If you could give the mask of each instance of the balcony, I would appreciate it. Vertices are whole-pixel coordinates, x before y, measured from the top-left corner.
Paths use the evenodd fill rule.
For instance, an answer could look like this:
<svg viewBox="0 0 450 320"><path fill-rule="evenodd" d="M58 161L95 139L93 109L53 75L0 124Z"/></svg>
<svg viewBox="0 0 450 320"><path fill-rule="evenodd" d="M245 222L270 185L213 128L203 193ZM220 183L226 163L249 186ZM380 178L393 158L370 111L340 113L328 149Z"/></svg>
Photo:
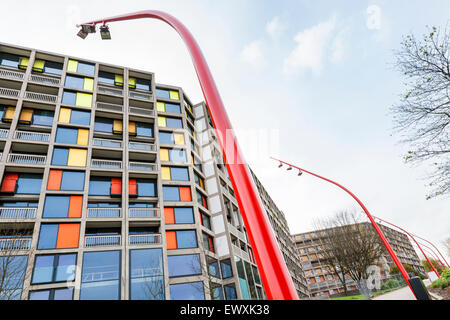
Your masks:
<svg viewBox="0 0 450 320"><path fill-rule="evenodd" d="M88 218L120 218L121 216L121 208L88 208Z"/></svg>
<svg viewBox="0 0 450 320"><path fill-rule="evenodd" d="M11 153L9 154L8 155L7 162L9 163L30 164L44 165L46 162L46 156L42 155L23 154L19 154Z"/></svg>
<svg viewBox="0 0 450 320"><path fill-rule="evenodd" d="M132 150L150 151L154 151L155 150L155 146L154 144L144 143L133 142L129 142L129 149Z"/></svg>
<svg viewBox="0 0 450 320"><path fill-rule="evenodd" d="M123 110L123 106L118 104L107 103L103 102L97 102L97 109L100 110L116 112L122 112Z"/></svg>
<svg viewBox="0 0 450 320"><path fill-rule="evenodd" d="M5 88L0 88L0 96L7 97L9 97L18 98L20 94L20 90Z"/></svg>
<svg viewBox="0 0 450 320"><path fill-rule="evenodd" d="M129 245L146 245L157 244L161 244L161 235L159 234L138 234L134 235L129 235Z"/></svg>
<svg viewBox="0 0 450 320"><path fill-rule="evenodd" d="M111 160L93 159L92 159L91 163L91 167L95 168L110 169L121 169L122 167L122 161Z"/></svg>
<svg viewBox="0 0 450 320"><path fill-rule="evenodd" d="M135 107L131 107L130 105L129 109L129 113L134 115L145 116L151 117L154 116L154 110L152 109L147 109Z"/></svg>
<svg viewBox="0 0 450 320"><path fill-rule="evenodd" d="M60 82L60 78L46 76L40 75L31 74L29 80L31 82L40 83L38 84L52 85L59 86Z"/></svg>
<svg viewBox="0 0 450 320"><path fill-rule="evenodd" d="M112 95L121 96L123 95L123 91L121 89L113 88L102 86L99 85L98 88L98 93L107 94Z"/></svg>
<svg viewBox="0 0 450 320"><path fill-rule="evenodd" d="M117 140L103 139L98 138L94 138L93 141L93 145L96 146L102 147L117 148L121 148L122 146L122 142Z"/></svg>
<svg viewBox="0 0 450 320"><path fill-rule="evenodd" d="M36 218L36 216L37 208L31 207L0 207L0 219L32 219Z"/></svg>
<svg viewBox="0 0 450 320"><path fill-rule="evenodd" d="M15 131L14 134L14 139L25 140L32 141L49 142L50 136L50 134L46 133L33 132L23 131Z"/></svg>
<svg viewBox="0 0 450 320"><path fill-rule="evenodd" d="M23 72L11 71L13 70L0 69L0 77L12 79L17 80L23 80L24 76L24 74Z"/></svg>
<svg viewBox="0 0 450 320"><path fill-rule="evenodd" d="M129 208L129 218L159 218L160 216L160 212L158 208Z"/></svg>
<svg viewBox="0 0 450 320"><path fill-rule="evenodd" d="M0 138L7 138L9 131L10 130L4 129L0 129Z"/></svg>
<svg viewBox="0 0 450 320"><path fill-rule="evenodd" d="M27 237L6 238L4 238L0 237L0 253L1 251L22 250L28 250L31 248L32 236L25 236Z"/></svg>
<svg viewBox="0 0 450 320"><path fill-rule="evenodd" d="M150 94L134 92L135 91L129 91L129 97L135 99L145 100L150 101L152 100L152 95Z"/></svg>
<svg viewBox="0 0 450 320"><path fill-rule="evenodd" d="M120 246L121 242L121 235L98 235L93 236L85 236L85 246L86 248L90 247L94 247L115 246Z"/></svg>
<svg viewBox="0 0 450 320"><path fill-rule="evenodd" d="M128 168L129 170L140 171L149 171L153 172L157 171L157 165L155 164L149 163L133 162L129 162L129 166Z"/></svg>
<svg viewBox="0 0 450 320"><path fill-rule="evenodd" d="M58 96L54 95L40 93L27 91L25 94L24 99L29 100L40 102L48 103L52 103L53 104L57 102Z"/></svg>

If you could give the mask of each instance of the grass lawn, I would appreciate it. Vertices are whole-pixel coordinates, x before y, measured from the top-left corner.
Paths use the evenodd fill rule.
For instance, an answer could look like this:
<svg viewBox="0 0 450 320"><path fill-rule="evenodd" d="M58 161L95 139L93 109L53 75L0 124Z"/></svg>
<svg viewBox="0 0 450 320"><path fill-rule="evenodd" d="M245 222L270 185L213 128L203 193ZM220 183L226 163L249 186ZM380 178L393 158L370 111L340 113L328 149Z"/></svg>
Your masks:
<svg viewBox="0 0 450 320"><path fill-rule="evenodd" d="M346 296L342 297L332 298L329 300L362 300L364 299L363 295L356 295L352 296Z"/></svg>

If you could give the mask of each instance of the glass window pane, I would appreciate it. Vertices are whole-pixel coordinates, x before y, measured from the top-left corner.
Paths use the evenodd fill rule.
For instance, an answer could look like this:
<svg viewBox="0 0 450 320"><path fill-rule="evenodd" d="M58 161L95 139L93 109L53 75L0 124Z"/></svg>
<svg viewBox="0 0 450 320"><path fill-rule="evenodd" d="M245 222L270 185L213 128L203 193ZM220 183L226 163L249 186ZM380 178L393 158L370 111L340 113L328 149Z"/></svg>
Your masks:
<svg viewBox="0 0 450 320"><path fill-rule="evenodd" d="M64 91L63 93L62 100L62 104L69 105L75 105L76 99L76 92Z"/></svg>
<svg viewBox="0 0 450 320"><path fill-rule="evenodd" d="M217 286L217 287L212 289L212 300L224 300L224 298L222 288L221 286Z"/></svg>
<svg viewBox="0 0 450 320"><path fill-rule="evenodd" d="M52 161L52 165L59 165L66 166L69 153L69 149L65 148L59 148L55 147L53 151Z"/></svg>
<svg viewBox="0 0 450 320"><path fill-rule="evenodd" d="M62 73L63 64L61 63L54 62L50 61L45 61L44 72L58 75L61 75Z"/></svg>
<svg viewBox="0 0 450 320"><path fill-rule="evenodd" d="M219 278L220 278L219 265L217 261L213 261L209 263L208 268L209 274L214 277Z"/></svg>
<svg viewBox="0 0 450 320"><path fill-rule="evenodd" d="M66 288L64 289L54 289L54 296L53 300L72 300L73 298L73 288Z"/></svg>
<svg viewBox="0 0 450 320"><path fill-rule="evenodd" d="M58 263L56 268L55 279L56 282L61 281L71 281L75 279L76 254L65 254L63 255L59 255L58 259Z"/></svg>
<svg viewBox="0 0 450 320"><path fill-rule="evenodd" d="M84 190L84 184L85 174L84 172L70 171L63 171L61 183L61 190L68 191L80 191Z"/></svg>
<svg viewBox="0 0 450 320"><path fill-rule="evenodd" d="M71 113L70 123L74 124L85 125L90 125L90 112L74 110L72 110Z"/></svg>
<svg viewBox="0 0 450 320"><path fill-rule="evenodd" d="M160 89L156 89L156 93L157 97L161 98L165 98L169 99L170 98L170 94L168 90Z"/></svg>
<svg viewBox="0 0 450 320"><path fill-rule="evenodd" d="M39 174L20 174L17 183L17 188L16 193L19 194L40 194L41 187L42 183L42 176Z"/></svg>
<svg viewBox="0 0 450 320"><path fill-rule="evenodd" d="M152 125L143 123L136 123L136 135L139 136L149 137L153 137L153 129Z"/></svg>
<svg viewBox="0 0 450 320"><path fill-rule="evenodd" d="M49 300L50 296L50 290L41 290L39 291L31 291L29 295L29 300Z"/></svg>
<svg viewBox="0 0 450 320"><path fill-rule="evenodd" d="M111 133L113 132L113 121L112 119L102 118L97 118L96 116L94 126L94 131L104 132Z"/></svg>
<svg viewBox="0 0 450 320"><path fill-rule="evenodd" d="M174 208L175 218L175 223L178 224L193 224L194 222L194 218L193 209L191 208Z"/></svg>
<svg viewBox="0 0 450 320"><path fill-rule="evenodd" d="M185 163L187 162L186 155L185 151L182 149L170 149L169 152L170 161L172 162L179 163Z"/></svg>
<svg viewBox="0 0 450 320"><path fill-rule="evenodd" d="M147 91L151 91L151 81L149 80L136 78L136 89L138 89Z"/></svg>
<svg viewBox="0 0 450 320"><path fill-rule="evenodd" d="M179 187L164 186L163 187L163 200L166 201L180 201Z"/></svg>
<svg viewBox="0 0 450 320"><path fill-rule="evenodd" d="M35 125L48 126L52 126L53 122L54 113L53 111L41 110L37 110L35 109L33 113L32 123Z"/></svg>
<svg viewBox="0 0 450 320"><path fill-rule="evenodd" d="M78 131L77 129L67 128L57 128L55 142L60 143L73 144L77 144Z"/></svg>
<svg viewBox="0 0 450 320"><path fill-rule="evenodd" d="M109 178L104 178L94 177L96 178L91 178L89 182L89 195L110 195L111 183L111 179Z"/></svg>
<svg viewBox="0 0 450 320"><path fill-rule="evenodd" d="M0 53L0 64L4 66L8 66L17 68L20 60L20 57L16 55L5 53Z"/></svg>
<svg viewBox="0 0 450 320"><path fill-rule="evenodd" d="M82 74L94 76L95 70L95 65L91 64L84 63L82 62L78 62L78 65L77 72Z"/></svg>
<svg viewBox="0 0 450 320"><path fill-rule="evenodd" d="M68 75L67 74L65 81L65 86L67 87L79 89L83 89L84 87L84 79L83 77L79 77Z"/></svg>
<svg viewBox="0 0 450 320"><path fill-rule="evenodd" d="M233 284L228 284L230 285L225 285L224 288L226 300L235 300L237 299L237 295L235 285Z"/></svg>
<svg viewBox="0 0 450 320"><path fill-rule="evenodd" d="M69 208L70 198L69 196L46 196L44 206L43 217L46 218L66 218L68 215Z"/></svg>
<svg viewBox="0 0 450 320"><path fill-rule="evenodd" d="M143 180L139 179L137 180L138 188L138 196L145 196L152 197L156 196L156 192L155 181L151 180Z"/></svg>
<svg viewBox="0 0 450 320"><path fill-rule="evenodd" d="M7 296L9 300L18 300L21 298L22 290L24 279L26 272L26 268L28 260L28 256L0 256L0 269L2 290L0 293L0 300L2 300Z"/></svg>
<svg viewBox="0 0 450 320"><path fill-rule="evenodd" d="M182 121L182 120L177 118L173 118L167 117L166 119L167 123L167 127L174 128L183 128Z"/></svg>
<svg viewBox="0 0 450 320"><path fill-rule="evenodd" d="M45 283L52 282L53 277L54 263L55 256L51 255L44 255L42 256L36 256L32 282L33 284L40 283Z"/></svg>
<svg viewBox="0 0 450 320"><path fill-rule="evenodd" d="M156 277L151 277L137 278L131 279L130 298L132 300L164 300L165 298L164 284L164 280L163 276L154 276Z"/></svg>
<svg viewBox="0 0 450 320"><path fill-rule="evenodd" d="M164 291L163 268L162 253L162 249L144 249L140 250L130 250L130 277L132 278L130 291L132 300L160 300L164 299Z"/></svg>
<svg viewBox="0 0 450 320"><path fill-rule="evenodd" d="M175 140L174 141L174 137L172 133L164 132L160 131L159 134L160 143L170 144L174 144Z"/></svg>
<svg viewBox="0 0 450 320"><path fill-rule="evenodd" d="M205 300L204 293L203 282L193 282L189 283L176 284L170 285L170 295L172 300Z"/></svg>
<svg viewBox="0 0 450 320"><path fill-rule="evenodd" d="M59 226L58 224L41 224L41 225L38 244L38 249L52 249L56 248L56 244Z"/></svg>
<svg viewBox="0 0 450 320"><path fill-rule="evenodd" d="M172 167L170 168L172 180L183 181L189 181L189 177L188 170L189 169L185 168Z"/></svg>
<svg viewBox="0 0 450 320"><path fill-rule="evenodd" d="M173 113L177 113L180 114L181 112L180 105L176 104L166 103L165 106L166 109L164 110L167 112Z"/></svg>
<svg viewBox="0 0 450 320"><path fill-rule="evenodd" d="M225 279L233 276L233 274L231 265L231 261L228 259L220 261L221 268L222 274L222 278Z"/></svg>
<svg viewBox="0 0 450 320"><path fill-rule="evenodd" d="M182 231L176 231L178 248L182 249L185 248L196 248L197 246L196 232L193 230L184 230Z"/></svg>
<svg viewBox="0 0 450 320"><path fill-rule="evenodd" d="M103 71L99 71L98 80L99 83L103 83L113 85L115 84L115 74Z"/></svg>
<svg viewBox="0 0 450 320"><path fill-rule="evenodd" d="M189 276L194 275L198 275L202 274L202 272L199 253L192 255L182 255L168 256L168 261L169 277Z"/></svg>
<svg viewBox="0 0 450 320"><path fill-rule="evenodd" d="M120 300L120 293L119 280L110 280L108 281L102 281L94 282L82 283L80 293L80 300Z"/></svg>

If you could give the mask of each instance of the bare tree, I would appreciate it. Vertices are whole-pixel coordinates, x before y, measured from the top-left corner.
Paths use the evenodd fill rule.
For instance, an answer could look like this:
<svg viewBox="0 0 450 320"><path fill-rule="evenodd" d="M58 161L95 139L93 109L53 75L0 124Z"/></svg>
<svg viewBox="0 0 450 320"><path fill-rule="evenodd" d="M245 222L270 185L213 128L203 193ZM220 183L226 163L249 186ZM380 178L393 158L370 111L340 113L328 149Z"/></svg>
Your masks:
<svg viewBox="0 0 450 320"><path fill-rule="evenodd" d="M221 286L220 281L219 283L220 275L219 267L218 265L219 261L209 255L209 250L205 249L203 253L205 258L206 264L202 264L199 259L198 263L191 261L191 269L193 270L193 274L201 275L205 277L207 281L203 281L201 285L196 285L194 282L193 286L199 291L204 292L205 289L209 294L211 300L216 300L220 297L220 293L216 289ZM217 267L214 265L217 264Z"/></svg>
<svg viewBox="0 0 450 320"><path fill-rule="evenodd" d="M377 263L381 253L381 248L379 240L371 225L362 222L361 216L353 211L340 211L331 218L319 220L315 222L316 233L321 244L320 258L330 271L336 275L342 284L347 296L347 276L354 280L361 292L365 287L363 280L368 278L367 269L368 267Z"/></svg>
<svg viewBox="0 0 450 320"><path fill-rule="evenodd" d="M447 251L447 255L450 256L450 238L446 238L446 239L443 243Z"/></svg>
<svg viewBox="0 0 450 320"><path fill-rule="evenodd" d="M413 35L407 35L401 43L401 48L395 52L396 60L395 66L406 78L406 93L402 94L400 103L390 108L394 119L396 131L402 134L402 142L409 144L411 149L404 158L406 163L416 164L423 163L429 164L432 169L426 178L430 180L432 189L426 199L450 193L450 74L450 31L447 27L443 30L435 27L428 27L429 32L419 40Z"/></svg>

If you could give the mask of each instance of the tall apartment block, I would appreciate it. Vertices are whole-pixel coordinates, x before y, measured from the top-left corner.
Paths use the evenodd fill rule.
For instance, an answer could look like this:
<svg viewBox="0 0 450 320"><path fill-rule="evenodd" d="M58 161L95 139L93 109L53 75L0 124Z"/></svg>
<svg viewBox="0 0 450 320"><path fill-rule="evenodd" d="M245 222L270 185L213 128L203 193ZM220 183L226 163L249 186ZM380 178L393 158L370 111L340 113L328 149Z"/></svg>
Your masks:
<svg viewBox="0 0 450 320"><path fill-rule="evenodd" d="M331 272L325 263L321 259L323 256L321 243L322 229L317 231L297 234L293 236L301 259L303 269L306 276L310 292L312 297L323 296L329 296L345 292L344 288L336 275ZM413 267L413 269L420 273L425 274L425 271L416 252L413 247L407 235L394 229L387 227L383 225L379 225L383 233L402 264L407 264ZM379 259L379 264L382 269L381 275L382 279L388 277L390 268L395 265L387 250L383 250L383 254ZM356 284L349 276L347 279L347 289L350 291L357 290ZM370 223L362 223L367 225L368 230L375 231Z"/></svg>
<svg viewBox="0 0 450 320"><path fill-rule="evenodd" d="M264 299L265 295L253 254L226 169L221 162L213 132L208 129L210 121L204 104L193 105L180 87L156 84L154 73L0 43L0 271L7 280L0 285L0 299L74 299Z"/></svg>

